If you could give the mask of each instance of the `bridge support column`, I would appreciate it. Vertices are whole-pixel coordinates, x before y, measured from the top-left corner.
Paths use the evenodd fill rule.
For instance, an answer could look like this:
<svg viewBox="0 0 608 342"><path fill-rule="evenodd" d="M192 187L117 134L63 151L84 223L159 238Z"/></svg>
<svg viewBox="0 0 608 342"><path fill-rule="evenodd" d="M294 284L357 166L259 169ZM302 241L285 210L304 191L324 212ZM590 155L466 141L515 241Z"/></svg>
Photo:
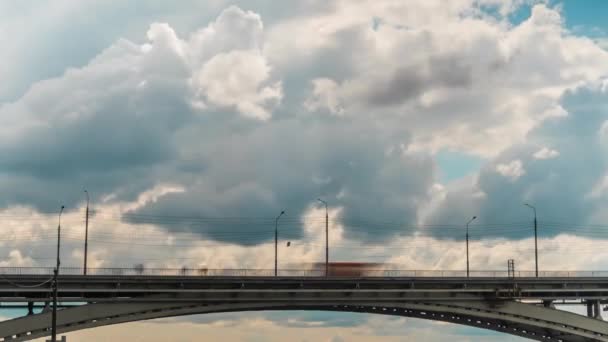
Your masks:
<svg viewBox="0 0 608 342"><path fill-rule="evenodd" d="M601 315L601 305L599 301L587 301L587 316L591 318L594 318L599 320L603 320L602 316Z"/></svg>
<svg viewBox="0 0 608 342"><path fill-rule="evenodd" d="M596 319L603 320L602 316L601 315L601 306L600 301L595 301L594 304L594 318Z"/></svg>

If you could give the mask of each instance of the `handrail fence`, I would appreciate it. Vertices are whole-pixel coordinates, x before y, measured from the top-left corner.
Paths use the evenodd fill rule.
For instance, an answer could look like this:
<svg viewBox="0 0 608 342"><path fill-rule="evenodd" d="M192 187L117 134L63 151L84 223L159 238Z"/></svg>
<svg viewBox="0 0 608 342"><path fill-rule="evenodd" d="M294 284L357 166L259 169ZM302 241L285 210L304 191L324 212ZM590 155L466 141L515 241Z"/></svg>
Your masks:
<svg viewBox="0 0 608 342"><path fill-rule="evenodd" d="M106 268L87 268L87 275L94 276L190 276L261 277L269 277L274 275L274 269L220 269L198 268L147 268L139 267L125 268L110 267ZM350 277L354 276L373 277L437 277L441 278L456 277L466 277L466 271L462 270L410 270L388 269L366 269L364 270L344 270L330 271L329 277ZM608 271L594 270L584 271L539 271L539 277L608 277ZM54 267L0 267L0 275L52 275ZM325 277L325 269L280 269L277 274L282 277ZM502 278L513 277L506 271L491 270L487 271L470 271L470 278ZM60 267L60 275L82 275L84 270L80 267ZM518 278L535 278L535 271L515 271L514 276Z"/></svg>

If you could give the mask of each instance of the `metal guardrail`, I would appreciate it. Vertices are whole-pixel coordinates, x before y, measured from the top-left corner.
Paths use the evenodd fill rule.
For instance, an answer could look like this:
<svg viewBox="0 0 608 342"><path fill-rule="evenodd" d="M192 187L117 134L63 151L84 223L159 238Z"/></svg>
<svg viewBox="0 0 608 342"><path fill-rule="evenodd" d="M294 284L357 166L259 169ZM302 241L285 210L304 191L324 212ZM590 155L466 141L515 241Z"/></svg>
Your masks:
<svg viewBox="0 0 608 342"><path fill-rule="evenodd" d="M87 268L87 275L98 276L202 276L251 277L267 277L274 276L274 269L218 269L196 268L147 268L136 267L132 268ZM330 272L330 277L350 277L355 276L378 277L466 277L466 271L450 270L408 270L386 269L369 269L365 270ZM0 267L0 275L53 275L53 267ZM608 277L608 271L539 271L539 277ZM284 277L322 277L326 275L324 269L279 269L278 275ZM514 277L506 271L470 271L470 277L501 278ZM76 267L61 267L59 275L83 275L83 269ZM514 276L519 278L526 277L535 277L535 271L515 271Z"/></svg>

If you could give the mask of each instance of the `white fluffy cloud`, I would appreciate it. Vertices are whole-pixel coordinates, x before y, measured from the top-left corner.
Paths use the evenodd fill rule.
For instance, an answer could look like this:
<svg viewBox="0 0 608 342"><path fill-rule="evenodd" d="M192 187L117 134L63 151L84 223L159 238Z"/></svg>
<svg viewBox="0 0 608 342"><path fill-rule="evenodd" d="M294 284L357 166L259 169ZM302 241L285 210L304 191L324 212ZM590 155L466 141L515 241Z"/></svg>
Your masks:
<svg viewBox="0 0 608 342"><path fill-rule="evenodd" d="M264 57L257 51L234 51L226 54L219 54L210 59L202 68L194 82L198 89L211 104L222 107L234 106L239 112L246 116L265 120L270 118L272 110L279 104L282 97L281 82L265 85L270 75L270 69Z"/></svg>
<svg viewBox="0 0 608 342"><path fill-rule="evenodd" d="M559 156L559 152L555 150L545 147L541 148L541 149L534 153L534 158L543 160L544 159L550 159L555 158Z"/></svg>
<svg viewBox="0 0 608 342"><path fill-rule="evenodd" d="M152 23L143 43L124 39L117 41L81 68L69 69L63 76L34 84L22 98L0 106L4 173L0 179L8 195L7 205L35 203L37 207L52 208L59 190L71 191L67 201L73 204L81 197L71 183L94 184L91 192L118 201L131 199L161 183L172 183L185 190L136 209L137 214L157 210L165 214L197 215L203 202L205 214L228 215L232 211L254 213L288 205L296 215L302 215L311 199L323 193L343 208L347 219L367 207L365 202L374 197L383 216L396 221L421 222L435 215L435 210L421 210L422 203L432 202L437 210L453 197L447 187L438 195L428 190L437 184L430 154L444 147L489 156L527 141L531 129L572 114L559 102L564 91L595 80L608 69L608 54L588 39L565 31L559 9L535 4L528 19L515 26L502 16L520 5L519 1L498 6L498 16L483 11L482 6L494 6L498 3L460 1L446 6L440 2L408 4L390 0L381 3L363 2L360 7L341 0L328 7L314 3L313 10L264 25L264 18L254 11L232 6L221 11L217 18L190 33L178 33L171 23ZM487 166L510 183L534 175L529 157L554 161L569 151L556 147L527 152L529 156L504 156ZM472 198L476 204L491 193L480 187ZM390 154L397 146L417 153ZM335 116L312 115L301 111L328 112ZM528 197L543 186L529 188L522 197Z"/></svg>
<svg viewBox="0 0 608 342"><path fill-rule="evenodd" d="M234 108L244 116L266 120L282 99L282 89L280 81L271 80L271 67L262 50L264 45L263 35L264 29L262 20L258 14L250 11L244 11L235 6L231 6L222 12L217 19L206 27L195 32L191 35L188 42L190 63L194 69L192 84L195 88L195 92L201 97L204 102L220 107Z"/></svg>
<svg viewBox="0 0 608 342"><path fill-rule="evenodd" d="M191 63L195 66L199 66L214 56L220 54L236 50L241 51L260 50L264 45L264 27L262 19L259 14L249 11L245 11L236 6L230 6L221 12L215 20L205 27L197 30L189 36L189 45L193 46L190 55Z"/></svg>
<svg viewBox="0 0 608 342"><path fill-rule="evenodd" d="M345 114L344 106L341 102L336 93L338 86L336 82L330 79L316 79L312 81L313 88L312 95L304 104L309 111L315 111L327 108L330 113L340 115Z"/></svg>
<svg viewBox="0 0 608 342"><path fill-rule="evenodd" d="M510 162L503 164L498 164L496 167L496 171L503 176L507 178L512 182L516 181L520 177L525 174L525 170L521 161L522 160L514 160Z"/></svg>
<svg viewBox="0 0 608 342"><path fill-rule="evenodd" d="M316 35L311 39L323 41L312 47L282 47L281 57L293 51L310 54L321 53L347 39L361 51L355 55L343 55L343 63L349 64L353 75L338 75L334 78L319 78L314 80L308 108L315 111L324 106L329 112L355 115L359 112L374 112L376 117L398 115L416 132L414 144L433 149L452 148L487 156L494 155L514 143L524 141L526 133L545 118L566 115L556 103L564 90L595 79L608 72L607 53L588 39L576 37L564 30L560 12L542 5L533 6L531 18L514 27L505 21L491 21L474 15L466 1L439 11L432 2L416 11L408 11L396 4L371 7L359 6L357 12L343 2L324 18L297 19L292 30L301 33L306 27ZM364 13L372 13L381 19L374 25ZM432 25L439 18L444 21L441 25ZM408 13L417 13L416 18L409 17ZM278 28L289 32L290 26Z"/></svg>
<svg viewBox="0 0 608 342"><path fill-rule="evenodd" d="M598 45L607 50L608 50L608 38L599 38L595 40Z"/></svg>

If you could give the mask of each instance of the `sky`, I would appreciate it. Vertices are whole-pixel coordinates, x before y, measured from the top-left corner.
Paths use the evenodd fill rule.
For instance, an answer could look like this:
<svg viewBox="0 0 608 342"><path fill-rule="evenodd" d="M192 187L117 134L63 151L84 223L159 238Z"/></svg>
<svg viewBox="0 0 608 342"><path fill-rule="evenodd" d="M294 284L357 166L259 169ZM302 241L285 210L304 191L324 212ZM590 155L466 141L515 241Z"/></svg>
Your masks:
<svg viewBox="0 0 608 342"><path fill-rule="evenodd" d="M532 212L523 202L536 206L539 223L539 269L544 270L608 270L608 210L608 45L607 2L600 0L494 0L414 1L390 0L212 1L27 0L0 2L0 218L6 235L0 242L0 266L53 266L57 213L63 204L62 267L82 267L86 189L90 197L89 267L143 267L272 268L275 217L285 209L280 225L279 268L294 268L324 259L324 209L316 198L328 201L330 221L330 258L342 261L384 262L405 269L464 270L464 225L471 217L471 268L475 270L506 270L507 259L515 259L517 270L534 270ZM69 340L102 341L129 333L147 341L165 341L167 333L189 342L202 334L217 334L227 341L282 340L289 336L326 341L444 339L511 341L512 337L440 323L361 315L286 312L282 313L250 313L158 320L72 333Z"/></svg>

